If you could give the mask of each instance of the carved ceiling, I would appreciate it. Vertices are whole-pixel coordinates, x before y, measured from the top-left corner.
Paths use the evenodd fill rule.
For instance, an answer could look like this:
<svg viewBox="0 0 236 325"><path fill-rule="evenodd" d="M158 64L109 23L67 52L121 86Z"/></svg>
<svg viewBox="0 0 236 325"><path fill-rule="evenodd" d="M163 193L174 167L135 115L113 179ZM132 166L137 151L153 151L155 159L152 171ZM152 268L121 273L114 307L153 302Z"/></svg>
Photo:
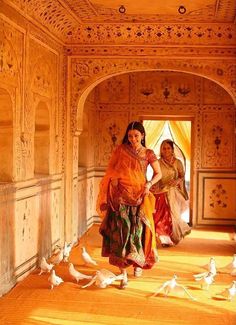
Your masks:
<svg viewBox="0 0 236 325"><path fill-rule="evenodd" d="M236 2L233 0L197 0L191 1L167 0L163 1L143 0L136 1L132 0L65 0L63 1L83 23L94 22L147 22L152 23L169 21L182 22L229 22L234 22L236 10Z"/></svg>
<svg viewBox="0 0 236 325"><path fill-rule="evenodd" d="M212 30L210 26L214 26L214 33L221 33L223 37L231 39L228 45L232 45L232 40L234 37L236 17L236 0L197 0L191 1L167 0L163 1L143 0L136 1L132 0L25 0L1 0L0 2L15 9L28 19L35 22L43 28L55 36L63 42L73 44L114 44L129 43L131 33L144 44L148 37L139 37L145 35L150 36L154 35L158 40L163 32L155 27L165 26L165 33L169 33L168 29L174 26L179 29L186 27L185 34L195 28L194 34L198 34L197 28L199 28L199 40L202 33L201 29L204 25L206 35L208 27L210 34ZM183 36L182 32L178 34L178 30L174 32L179 39ZM148 39L155 43L156 39L153 37ZM222 25L223 34L221 31Z"/></svg>

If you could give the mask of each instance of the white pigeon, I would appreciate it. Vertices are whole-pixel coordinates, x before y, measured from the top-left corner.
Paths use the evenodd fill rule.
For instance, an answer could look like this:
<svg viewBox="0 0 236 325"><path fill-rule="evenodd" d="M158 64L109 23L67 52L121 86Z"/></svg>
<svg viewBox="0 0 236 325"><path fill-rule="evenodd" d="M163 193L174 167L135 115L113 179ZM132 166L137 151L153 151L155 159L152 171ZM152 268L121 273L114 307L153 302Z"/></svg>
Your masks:
<svg viewBox="0 0 236 325"><path fill-rule="evenodd" d="M234 254L233 257L232 262L223 267L218 270L221 273L229 273L234 276L235 274L236 276L236 254Z"/></svg>
<svg viewBox="0 0 236 325"><path fill-rule="evenodd" d="M196 277L194 276L196 281L198 281L199 282L202 289L204 289L204 287L207 291L208 290L210 286L214 281L214 274L210 272L206 273L203 273L201 277L200 276Z"/></svg>
<svg viewBox="0 0 236 325"><path fill-rule="evenodd" d="M231 301L234 297L235 295L236 297L236 281L233 281L230 287L225 289L220 293L217 295L220 295L224 297L228 300Z"/></svg>
<svg viewBox="0 0 236 325"><path fill-rule="evenodd" d="M63 251L63 260L64 262L68 262L68 260L73 244L73 243L66 244L68 243L65 241Z"/></svg>
<svg viewBox="0 0 236 325"><path fill-rule="evenodd" d="M208 271L197 274L193 275L196 280L199 278L200 280L203 277L207 276L209 272L210 273L213 274L214 277L217 273L216 266L215 258L211 257L208 264L205 266L203 267L207 269L207 270Z"/></svg>
<svg viewBox="0 0 236 325"><path fill-rule="evenodd" d="M69 274L75 279L78 284L79 280L88 279L92 279L92 276L86 275L80 272L75 269L73 264L71 263L69 263Z"/></svg>
<svg viewBox="0 0 236 325"><path fill-rule="evenodd" d="M45 257L42 257L40 264L40 271L39 275L40 275L45 272L50 272L54 266L53 264L49 263L48 264Z"/></svg>
<svg viewBox="0 0 236 325"><path fill-rule="evenodd" d="M118 281L123 280L124 276L124 274L115 275L115 274L110 271L106 269L103 269L96 271L96 275L94 276L90 282L83 286L81 287L84 288L91 286L94 282L98 288L105 288L110 285L115 281Z"/></svg>
<svg viewBox="0 0 236 325"><path fill-rule="evenodd" d="M59 249L51 256L50 261L51 263L55 265L59 264L63 259L63 249Z"/></svg>
<svg viewBox="0 0 236 325"><path fill-rule="evenodd" d="M157 295L162 291L164 292L165 296L169 296L167 295L172 292L181 293L186 293L190 299L195 300L196 300L187 290L184 286L177 283L176 278L177 280L177 275L174 275L171 280L169 280L163 283L158 289L152 296L156 296Z"/></svg>
<svg viewBox="0 0 236 325"><path fill-rule="evenodd" d="M57 286L64 282L63 279L55 274L55 270L51 270L50 276L49 276L48 280L51 286L51 288L52 290L54 286Z"/></svg>
<svg viewBox="0 0 236 325"><path fill-rule="evenodd" d="M82 247L82 257L86 265L87 264L98 265L96 261L91 258L91 257L86 250L85 247Z"/></svg>

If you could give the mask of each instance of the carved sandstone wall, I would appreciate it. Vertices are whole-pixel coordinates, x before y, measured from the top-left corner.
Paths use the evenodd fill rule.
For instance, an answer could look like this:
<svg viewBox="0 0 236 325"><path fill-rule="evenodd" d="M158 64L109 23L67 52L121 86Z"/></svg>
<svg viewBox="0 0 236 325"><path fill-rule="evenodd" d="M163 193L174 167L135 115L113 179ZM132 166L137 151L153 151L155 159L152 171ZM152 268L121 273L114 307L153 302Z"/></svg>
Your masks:
<svg viewBox="0 0 236 325"><path fill-rule="evenodd" d="M35 27L15 13L9 17L1 14L0 19L0 141L1 148L0 191L0 255L0 295L6 292L18 281L34 268L42 256L48 256L51 252L56 243L63 242L64 238L63 204L64 182L62 171L62 107L64 98L62 86L62 57L63 53L62 47L43 34Z"/></svg>
<svg viewBox="0 0 236 325"><path fill-rule="evenodd" d="M0 0L0 144L3 154L0 158L0 239L0 294L6 292L19 280L34 268L42 255L49 255L55 244L64 241L76 241L94 222L98 221L95 208L98 185L113 148L120 140L129 121L145 117L184 116L192 121L193 134L192 141L192 186L191 203L194 224L233 224L235 217L235 161L236 45L234 17L235 2L219 0L216 5L202 5L201 9L188 15L119 15L117 11L86 0Z"/></svg>

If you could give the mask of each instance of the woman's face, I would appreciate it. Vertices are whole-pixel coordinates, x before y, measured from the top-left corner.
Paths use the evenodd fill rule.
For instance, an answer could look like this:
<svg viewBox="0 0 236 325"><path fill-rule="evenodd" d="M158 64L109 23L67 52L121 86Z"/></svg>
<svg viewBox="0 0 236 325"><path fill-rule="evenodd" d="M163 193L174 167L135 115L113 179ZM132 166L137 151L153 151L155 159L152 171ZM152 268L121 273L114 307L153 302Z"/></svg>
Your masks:
<svg viewBox="0 0 236 325"><path fill-rule="evenodd" d="M170 144L166 143L163 143L161 147L161 156L163 156L165 158L170 158L173 154L173 150Z"/></svg>
<svg viewBox="0 0 236 325"><path fill-rule="evenodd" d="M128 139L133 148L136 149L140 147L141 146L141 142L144 137L144 135L139 131L135 129L131 130L129 130L128 133Z"/></svg>

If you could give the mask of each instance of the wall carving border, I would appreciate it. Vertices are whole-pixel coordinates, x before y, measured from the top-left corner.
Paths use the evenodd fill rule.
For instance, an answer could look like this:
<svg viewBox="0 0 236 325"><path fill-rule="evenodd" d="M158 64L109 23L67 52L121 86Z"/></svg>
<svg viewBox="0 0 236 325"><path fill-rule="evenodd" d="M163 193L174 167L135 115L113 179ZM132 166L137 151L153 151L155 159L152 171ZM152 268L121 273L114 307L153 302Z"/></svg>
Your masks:
<svg viewBox="0 0 236 325"><path fill-rule="evenodd" d="M136 45L135 47L123 46L103 46L95 45L79 46L73 45L75 46L67 46L65 49L65 55L82 56L105 56L132 56L132 58L135 56L163 57L182 57L186 58L186 56L209 57L217 57L236 58L236 47L226 47L222 46L221 48L212 46L213 47L200 47L196 46L174 47L150 46L144 46Z"/></svg>
<svg viewBox="0 0 236 325"><path fill-rule="evenodd" d="M202 45L222 45L220 46L229 45L235 45L236 33L235 26L232 24L225 24L221 25L217 24L201 23L179 23L181 24L171 23L167 24L163 23L155 24L151 23L149 24L117 23L115 24L89 24L77 27L75 30L72 30L68 33L67 42L73 44L73 43L82 44L122 44L155 44L168 46L169 45L177 45L181 44L186 46L191 45L195 46Z"/></svg>
<svg viewBox="0 0 236 325"><path fill-rule="evenodd" d="M236 102L236 64L231 61L224 61L201 59L189 59L185 61L178 59L173 60L167 59L145 59L147 60L121 58L117 59L111 58L90 58L84 59L73 57L69 57L69 69L71 72L71 86L70 90L71 106L71 130L73 134L77 129L82 127L83 104L89 92L100 82L117 74L139 71L158 70L166 71L165 70L180 72L190 73L205 77L221 85L232 97Z"/></svg>

